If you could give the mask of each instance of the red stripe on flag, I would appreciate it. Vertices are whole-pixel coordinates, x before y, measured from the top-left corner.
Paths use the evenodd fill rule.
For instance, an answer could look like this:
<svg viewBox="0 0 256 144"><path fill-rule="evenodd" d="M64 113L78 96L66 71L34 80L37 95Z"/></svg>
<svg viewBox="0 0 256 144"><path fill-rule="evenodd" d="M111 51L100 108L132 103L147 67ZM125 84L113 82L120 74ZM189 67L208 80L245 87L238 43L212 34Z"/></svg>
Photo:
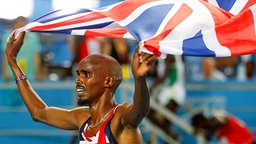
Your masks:
<svg viewBox="0 0 256 144"><path fill-rule="evenodd" d="M92 29L86 30L85 34L83 35L90 36L99 36L106 37L117 38L124 37L124 34L128 32L123 28L105 28L103 29Z"/></svg>
<svg viewBox="0 0 256 144"><path fill-rule="evenodd" d="M175 14L168 22L164 28L162 33L153 38L148 40L144 42L144 46L150 51L154 53L156 56L160 56L161 54L159 50L160 49L159 42L163 40L168 34L184 20L190 15L193 11L190 7L185 4L182 4L178 11Z"/></svg>
<svg viewBox="0 0 256 144"><path fill-rule="evenodd" d="M255 0L249 0L246 4L241 11L241 12L247 9L251 6L255 4L256 2Z"/></svg>
<svg viewBox="0 0 256 144"><path fill-rule="evenodd" d="M36 26L28 30L34 31L35 29L36 31L40 30L44 31L42 30L47 30L57 28L64 26L70 26L68 25L78 24L86 22L89 22L94 20L98 20L102 18L106 18L107 17L101 14L96 12L92 12L92 13L72 19L69 19L65 21L51 24L40 26Z"/></svg>
<svg viewBox="0 0 256 144"><path fill-rule="evenodd" d="M107 14L105 15L112 17L115 21L119 21L124 19L128 17L132 12L136 10L136 9L144 4L151 2L155 2L155 0L141 0L143 1L137 0L138 1L131 0L127 0L123 2L118 5L117 5L108 11L103 13L105 14L103 15Z"/></svg>
<svg viewBox="0 0 256 144"><path fill-rule="evenodd" d="M200 0L201 3L205 5L210 12L214 20L215 24L215 26L216 26L223 23L224 22L225 22L233 16L232 14L218 7L208 3L203 0Z"/></svg>
<svg viewBox="0 0 256 144"><path fill-rule="evenodd" d="M217 37L220 43L230 49L231 53L232 56L236 56L240 55L256 53L256 48L255 50L256 43L256 39L254 23L252 11L248 9L248 10L241 13L235 17L231 19L224 24L219 26L215 28L217 36Z"/></svg>

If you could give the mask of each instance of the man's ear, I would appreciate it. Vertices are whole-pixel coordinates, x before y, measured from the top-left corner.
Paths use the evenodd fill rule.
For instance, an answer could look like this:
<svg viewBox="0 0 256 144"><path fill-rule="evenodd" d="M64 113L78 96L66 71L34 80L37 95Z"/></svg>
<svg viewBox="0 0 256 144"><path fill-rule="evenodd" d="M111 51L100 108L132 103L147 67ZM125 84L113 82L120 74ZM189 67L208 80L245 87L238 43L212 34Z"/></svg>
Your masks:
<svg viewBox="0 0 256 144"><path fill-rule="evenodd" d="M114 85L115 79L113 76L107 76L105 79L104 85L106 86L104 87L110 87Z"/></svg>

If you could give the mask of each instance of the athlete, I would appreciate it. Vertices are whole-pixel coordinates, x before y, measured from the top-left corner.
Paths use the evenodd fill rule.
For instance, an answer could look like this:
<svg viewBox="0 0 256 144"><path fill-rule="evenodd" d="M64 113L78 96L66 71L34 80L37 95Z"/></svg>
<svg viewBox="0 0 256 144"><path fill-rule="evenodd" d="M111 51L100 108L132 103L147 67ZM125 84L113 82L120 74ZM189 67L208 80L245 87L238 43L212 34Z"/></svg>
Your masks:
<svg viewBox="0 0 256 144"><path fill-rule="evenodd" d="M247 126L240 120L236 117L232 115L222 112L215 112L213 116L210 117L206 117L203 113L199 113L192 116L192 118L191 123L194 129L194 133L197 134L201 132L202 131L205 137L209 142L214 136L218 141L219 142L227 144L255 144L255 139L253 134Z"/></svg>
<svg viewBox="0 0 256 144"><path fill-rule="evenodd" d="M133 144L142 144L143 142L141 134L138 126L146 115L149 109L149 94L146 79L146 74L148 71L154 64L156 57L147 53L139 52L138 47L135 52L131 64L134 80L134 84L135 88L134 93L134 99L133 103L116 104L114 97L116 91L122 80L122 73L119 63L113 58L107 55L95 54L87 56L78 64L77 73L78 76L75 81L77 92L79 99L78 104L82 106L70 110L48 106L33 89L29 82L27 77L20 67L17 62L17 57L24 40L25 32L21 32L16 40L13 34L10 38L6 47L6 54L9 66L11 68L17 84L20 94L34 121L41 122L61 129L72 130L76 130L80 129L80 144L84 144L97 143L102 144L106 143Z"/></svg>

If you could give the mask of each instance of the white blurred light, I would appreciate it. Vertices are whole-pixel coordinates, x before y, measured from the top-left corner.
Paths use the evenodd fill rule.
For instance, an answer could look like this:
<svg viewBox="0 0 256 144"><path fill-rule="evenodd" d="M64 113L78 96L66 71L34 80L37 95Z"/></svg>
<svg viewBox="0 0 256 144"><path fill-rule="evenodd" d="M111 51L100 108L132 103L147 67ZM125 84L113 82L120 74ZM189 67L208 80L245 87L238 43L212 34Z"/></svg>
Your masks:
<svg viewBox="0 0 256 144"><path fill-rule="evenodd" d="M81 8L98 8L99 6L99 0L52 0L52 6L53 10L66 9Z"/></svg>
<svg viewBox="0 0 256 144"><path fill-rule="evenodd" d="M50 73L52 74L49 74L48 79L49 77L49 80L53 81L57 81L59 78L58 74L54 73Z"/></svg>
<svg viewBox="0 0 256 144"><path fill-rule="evenodd" d="M29 17L32 14L34 5L34 0L6 0L8 1L1 2L0 7L0 18L7 19L14 19L18 17L19 16Z"/></svg>

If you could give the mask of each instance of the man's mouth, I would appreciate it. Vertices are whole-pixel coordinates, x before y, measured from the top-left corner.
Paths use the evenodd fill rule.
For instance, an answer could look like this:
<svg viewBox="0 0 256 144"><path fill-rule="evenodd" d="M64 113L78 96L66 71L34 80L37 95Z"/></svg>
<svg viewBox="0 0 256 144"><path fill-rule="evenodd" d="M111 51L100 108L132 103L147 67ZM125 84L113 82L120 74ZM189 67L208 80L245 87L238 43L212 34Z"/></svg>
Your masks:
<svg viewBox="0 0 256 144"><path fill-rule="evenodd" d="M82 93L86 90L82 87L76 87L76 90L78 95L82 95Z"/></svg>
<svg viewBox="0 0 256 144"><path fill-rule="evenodd" d="M79 89L81 88L77 89L77 92L83 92L85 90L83 89Z"/></svg>

